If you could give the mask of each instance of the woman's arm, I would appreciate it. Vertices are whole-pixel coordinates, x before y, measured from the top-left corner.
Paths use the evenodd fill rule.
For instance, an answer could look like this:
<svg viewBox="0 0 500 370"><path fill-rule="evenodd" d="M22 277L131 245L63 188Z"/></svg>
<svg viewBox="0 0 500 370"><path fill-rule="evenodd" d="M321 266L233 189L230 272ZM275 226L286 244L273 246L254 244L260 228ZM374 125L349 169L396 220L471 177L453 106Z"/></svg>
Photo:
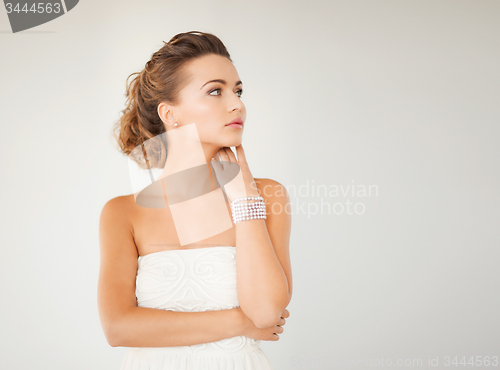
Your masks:
<svg viewBox="0 0 500 370"><path fill-rule="evenodd" d="M138 253L133 239L132 228L127 216L130 212L130 205L125 197L117 197L107 202L101 213L99 227L100 253L101 260L98 287L98 306L101 323L107 340L111 346L140 347L158 347L190 345L215 341L236 336L243 335L242 314L239 308L212 311L196 312L178 312L142 307L137 307L135 292L135 287L138 264Z"/></svg>
<svg viewBox="0 0 500 370"><path fill-rule="evenodd" d="M291 214L289 197L286 188L274 180L268 179L254 179L249 168L242 144L236 147L237 158L230 148L223 147L217 153L216 158L222 162L226 161L237 163L240 169L237 177L225 185L225 191L230 193L227 197L232 201L247 196L262 196L266 204L266 211L267 219L252 219L239 222L235 225L238 298L243 313L259 328L275 325L280 320L280 316L291 300L292 288L291 263L289 253L289 244L291 229ZM224 166L214 162L213 166L217 174L223 176Z"/></svg>
<svg viewBox="0 0 500 370"><path fill-rule="evenodd" d="M113 347L121 346L126 347L158 347L183 346L210 342L241 335L238 322L239 318L235 309L220 310L197 312L178 312L142 307L132 307L116 317L113 329L106 334L108 342Z"/></svg>
<svg viewBox="0 0 500 370"><path fill-rule="evenodd" d="M274 180L266 179L255 180L260 195L264 198L266 205L267 219L256 219L243 221L236 224L237 267L238 271L237 277L238 293L239 300L242 311L260 328L275 325L284 309L289 305L292 293L292 278L289 251L289 243L291 228L291 215L289 198L286 188Z"/></svg>

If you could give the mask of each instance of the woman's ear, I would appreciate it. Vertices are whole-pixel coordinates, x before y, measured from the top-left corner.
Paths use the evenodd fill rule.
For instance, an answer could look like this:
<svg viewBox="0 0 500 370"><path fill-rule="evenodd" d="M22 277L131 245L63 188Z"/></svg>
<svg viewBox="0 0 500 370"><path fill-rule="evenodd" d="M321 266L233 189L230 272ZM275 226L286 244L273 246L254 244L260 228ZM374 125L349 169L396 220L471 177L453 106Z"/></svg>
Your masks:
<svg viewBox="0 0 500 370"><path fill-rule="evenodd" d="M179 126L179 125L176 118L174 113L173 112L173 107L164 102L163 102L158 105L157 111L158 115L164 124L166 130L175 128Z"/></svg>

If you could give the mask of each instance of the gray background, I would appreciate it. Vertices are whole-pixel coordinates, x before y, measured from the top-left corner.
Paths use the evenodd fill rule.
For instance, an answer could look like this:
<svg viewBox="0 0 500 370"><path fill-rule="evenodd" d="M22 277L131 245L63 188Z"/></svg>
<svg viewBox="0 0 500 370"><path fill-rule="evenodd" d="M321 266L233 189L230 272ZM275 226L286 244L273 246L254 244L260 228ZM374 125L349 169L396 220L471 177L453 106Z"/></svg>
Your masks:
<svg viewBox="0 0 500 370"><path fill-rule="evenodd" d="M131 193L127 159L116 150L109 133L124 104L125 77L142 68L152 54L178 32L197 30L215 33L226 44L245 87L243 97L248 112L243 143L253 176L273 178L288 187L293 205L291 248L294 288L289 318L279 341L261 343L276 370L350 368L374 368L366 359L390 361L421 359L425 369L429 358L438 359L438 368L445 368L445 356L499 356L499 195L500 1L223 1L83 1L62 17L28 31L12 34L5 11L0 10L0 119L2 131L1 162L2 183L0 231L2 254L0 260L2 369L118 369L127 349L108 346L99 322L96 297L99 264L98 217L106 200ZM329 189L375 185L379 192L364 197L353 194L312 196L312 189L323 184ZM359 214L315 209L322 203L333 204L358 203ZM302 195L292 190L302 185Z"/></svg>

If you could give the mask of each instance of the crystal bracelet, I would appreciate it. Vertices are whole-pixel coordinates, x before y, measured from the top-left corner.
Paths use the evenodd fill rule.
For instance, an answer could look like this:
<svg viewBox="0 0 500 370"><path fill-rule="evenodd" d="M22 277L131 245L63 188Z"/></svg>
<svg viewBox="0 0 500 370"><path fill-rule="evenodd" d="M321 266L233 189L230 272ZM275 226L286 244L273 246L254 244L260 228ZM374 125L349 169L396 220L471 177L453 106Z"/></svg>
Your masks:
<svg viewBox="0 0 500 370"><path fill-rule="evenodd" d="M264 198L260 196L248 196L250 197L246 197L235 199L235 200L231 202L231 206L232 206L238 202L240 202L246 200L259 200L264 201Z"/></svg>
<svg viewBox="0 0 500 370"><path fill-rule="evenodd" d="M232 214L233 216L233 220L235 224L242 221L246 220L257 219L266 219L266 210L265 203L262 197L248 197L238 199L231 203ZM256 198L260 200L249 203L237 204L235 203L241 200L255 200Z"/></svg>

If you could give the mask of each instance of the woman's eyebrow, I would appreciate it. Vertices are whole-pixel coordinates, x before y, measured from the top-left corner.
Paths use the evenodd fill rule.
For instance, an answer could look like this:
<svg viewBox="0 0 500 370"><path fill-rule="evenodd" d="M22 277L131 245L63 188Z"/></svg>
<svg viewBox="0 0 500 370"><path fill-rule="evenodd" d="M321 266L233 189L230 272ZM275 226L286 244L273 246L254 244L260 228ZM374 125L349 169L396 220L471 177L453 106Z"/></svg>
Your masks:
<svg viewBox="0 0 500 370"><path fill-rule="evenodd" d="M220 83L224 85L228 84L227 83L225 80L221 79L214 79L209 81L207 81L200 89L202 88L207 84L212 82L216 82ZM242 83L242 81L240 80L235 83L235 86L243 84Z"/></svg>

